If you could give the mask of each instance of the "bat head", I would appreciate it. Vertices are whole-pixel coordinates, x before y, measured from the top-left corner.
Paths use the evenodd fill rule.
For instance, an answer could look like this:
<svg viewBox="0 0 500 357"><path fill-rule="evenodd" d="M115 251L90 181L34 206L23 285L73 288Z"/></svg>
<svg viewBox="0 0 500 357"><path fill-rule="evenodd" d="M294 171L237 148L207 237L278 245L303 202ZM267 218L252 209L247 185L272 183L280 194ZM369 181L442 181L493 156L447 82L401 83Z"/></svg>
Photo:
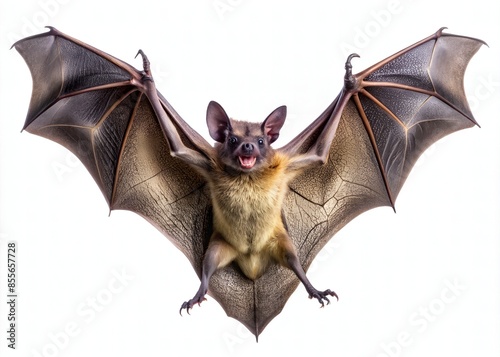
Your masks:
<svg viewBox="0 0 500 357"><path fill-rule="evenodd" d="M271 145L279 136L279 132L286 118L286 107L282 106L276 109L261 123L254 123L229 119L223 108L217 103L213 101L209 103L207 110L207 123L210 135L218 144L216 145L219 151L221 161L226 165L239 172L250 172L258 170L266 161L272 151Z"/></svg>

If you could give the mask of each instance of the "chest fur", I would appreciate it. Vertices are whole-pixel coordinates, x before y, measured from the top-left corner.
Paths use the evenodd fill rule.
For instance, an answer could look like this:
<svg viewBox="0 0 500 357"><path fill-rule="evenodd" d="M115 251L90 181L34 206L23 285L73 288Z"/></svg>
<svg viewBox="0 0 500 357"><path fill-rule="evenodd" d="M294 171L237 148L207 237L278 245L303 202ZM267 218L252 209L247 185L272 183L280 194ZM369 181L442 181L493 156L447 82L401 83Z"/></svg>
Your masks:
<svg viewBox="0 0 500 357"><path fill-rule="evenodd" d="M273 236L277 228L282 230L281 213L282 203L287 190L288 184L284 165L281 161L267 167L256 173L236 175L230 175L222 171L217 173L211 183L211 192L214 211L214 228L223 235L224 239L243 254L256 253L262 250Z"/></svg>

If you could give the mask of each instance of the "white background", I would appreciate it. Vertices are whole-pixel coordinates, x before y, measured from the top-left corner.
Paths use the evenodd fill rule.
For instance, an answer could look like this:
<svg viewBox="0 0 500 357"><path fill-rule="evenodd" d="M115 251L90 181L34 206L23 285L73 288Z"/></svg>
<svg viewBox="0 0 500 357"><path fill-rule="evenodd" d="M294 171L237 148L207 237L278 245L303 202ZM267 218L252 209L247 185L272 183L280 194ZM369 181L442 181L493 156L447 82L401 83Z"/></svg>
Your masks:
<svg viewBox="0 0 500 357"><path fill-rule="evenodd" d="M161 1L29 0L21 2L10 0L1 2L0 166L0 351L11 356L151 356L199 353L222 356L278 355L319 353L326 356L498 356L500 352L500 125L498 105L500 98L500 22L492 1L400 1L394 0L343 2L321 1L266 1L249 0ZM109 216L104 198L84 168L63 148L47 140L20 131L30 99L31 81L27 67L15 50L7 50L14 40L40 31L48 24L139 67L141 62L132 58L141 47L150 58L158 87L179 113L205 136L205 105L214 98L235 118L260 121L277 106L287 104L289 117L277 146L300 131L324 109L341 89L345 55L356 50L362 57L353 61L355 73L446 25L450 32L481 38L488 42L471 61L464 84L480 128L465 130L440 141L422 156L399 196L396 215L387 207L364 213L340 232L318 257L308 276L318 287L333 288L341 299L321 310L300 285L283 310L268 326L257 342L238 322L229 318L212 298L182 318L178 313L181 302L193 296L199 282L186 258L154 228L132 213L116 211ZM16 352L7 348L6 245L12 240L18 242L18 327Z"/></svg>

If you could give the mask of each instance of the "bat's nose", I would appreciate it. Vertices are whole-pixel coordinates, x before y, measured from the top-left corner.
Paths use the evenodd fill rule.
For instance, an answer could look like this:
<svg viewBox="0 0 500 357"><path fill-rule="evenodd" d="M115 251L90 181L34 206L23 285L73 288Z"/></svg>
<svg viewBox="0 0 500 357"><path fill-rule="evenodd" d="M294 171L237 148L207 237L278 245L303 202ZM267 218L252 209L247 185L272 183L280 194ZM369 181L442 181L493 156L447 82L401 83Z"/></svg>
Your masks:
<svg viewBox="0 0 500 357"><path fill-rule="evenodd" d="M249 154L247 155L253 154L254 149L254 145L251 143L243 143L242 148L242 152L245 154Z"/></svg>

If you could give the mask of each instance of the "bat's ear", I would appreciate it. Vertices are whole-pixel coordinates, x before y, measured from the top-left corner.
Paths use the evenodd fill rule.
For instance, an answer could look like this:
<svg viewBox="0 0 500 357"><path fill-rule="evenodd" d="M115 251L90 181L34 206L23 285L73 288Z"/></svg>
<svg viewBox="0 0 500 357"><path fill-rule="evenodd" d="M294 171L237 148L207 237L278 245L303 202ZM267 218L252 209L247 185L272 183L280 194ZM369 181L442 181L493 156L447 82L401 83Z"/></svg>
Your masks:
<svg viewBox="0 0 500 357"><path fill-rule="evenodd" d="M207 124L209 131L210 136L216 141L222 143L225 141L228 132L231 128L231 126L229 118L222 106L215 101L211 101L208 106L207 111Z"/></svg>
<svg viewBox="0 0 500 357"><path fill-rule="evenodd" d="M287 111L286 106L280 106L271 113L265 120L262 124L262 129L264 133L268 136L270 144L277 140L279 136L279 132L284 123L286 116Z"/></svg>

